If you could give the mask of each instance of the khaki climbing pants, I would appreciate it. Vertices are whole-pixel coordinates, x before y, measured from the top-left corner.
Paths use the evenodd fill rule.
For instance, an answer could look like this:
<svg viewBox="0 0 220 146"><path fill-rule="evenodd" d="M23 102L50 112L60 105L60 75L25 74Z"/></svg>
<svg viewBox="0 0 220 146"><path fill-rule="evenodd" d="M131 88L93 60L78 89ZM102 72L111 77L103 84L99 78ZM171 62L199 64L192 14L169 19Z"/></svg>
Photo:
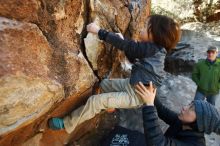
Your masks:
<svg viewBox="0 0 220 146"><path fill-rule="evenodd" d="M129 82L130 79L106 79L102 81L100 85L103 93L89 97L89 98L84 106L82 106L75 110L69 115L65 117L64 118L64 125L67 132L70 133L75 129L77 125L81 124L83 122L92 118L102 110L112 108L132 108L137 107L143 104L143 102L139 96L135 94L134 87L131 86Z"/></svg>

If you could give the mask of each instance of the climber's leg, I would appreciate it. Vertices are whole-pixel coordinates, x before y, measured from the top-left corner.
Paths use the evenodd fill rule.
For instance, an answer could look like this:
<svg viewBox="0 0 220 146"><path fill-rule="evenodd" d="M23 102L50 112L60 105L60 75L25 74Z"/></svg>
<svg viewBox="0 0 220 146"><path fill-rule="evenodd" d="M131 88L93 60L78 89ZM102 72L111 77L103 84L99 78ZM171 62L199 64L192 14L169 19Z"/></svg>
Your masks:
<svg viewBox="0 0 220 146"><path fill-rule="evenodd" d="M91 96L88 100L85 105L80 107L72 112L69 116L64 117L64 125L67 132L70 133L75 129L77 125L81 124L83 122L92 118L102 110L104 109L115 108L128 108L137 107L137 106L142 104L142 102L141 100L137 100L135 97L127 95L129 94L125 92L111 92L109 93L105 93Z"/></svg>

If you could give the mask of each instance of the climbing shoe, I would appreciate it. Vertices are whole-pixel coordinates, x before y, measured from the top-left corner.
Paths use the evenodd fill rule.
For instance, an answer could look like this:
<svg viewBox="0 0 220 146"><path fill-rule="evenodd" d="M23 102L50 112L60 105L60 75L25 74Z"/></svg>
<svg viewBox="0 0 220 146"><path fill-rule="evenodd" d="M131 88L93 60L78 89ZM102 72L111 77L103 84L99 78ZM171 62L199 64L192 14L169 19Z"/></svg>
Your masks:
<svg viewBox="0 0 220 146"><path fill-rule="evenodd" d="M62 118L52 118L48 120L49 128L55 130L59 130L64 129L64 123Z"/></svg>

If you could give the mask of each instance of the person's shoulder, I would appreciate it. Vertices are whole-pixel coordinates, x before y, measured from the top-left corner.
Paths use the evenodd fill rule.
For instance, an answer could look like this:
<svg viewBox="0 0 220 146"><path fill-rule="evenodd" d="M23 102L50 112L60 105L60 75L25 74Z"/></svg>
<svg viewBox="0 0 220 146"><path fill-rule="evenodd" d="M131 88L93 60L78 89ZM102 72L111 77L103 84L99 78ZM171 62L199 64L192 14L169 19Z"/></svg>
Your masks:
<svg viewBox="0 0 220 146"><path fill-rule="evenodd" d="M198 63L195 63L195 67L199 68L203 68L206 64L206 59L200 59L196 62Z"/></svg>
<svg viewBox="0 0 220 146"><path fill-rule="evenodd" d="M199 59L197 63L198 65L206 63L206 59Z"/></svg>

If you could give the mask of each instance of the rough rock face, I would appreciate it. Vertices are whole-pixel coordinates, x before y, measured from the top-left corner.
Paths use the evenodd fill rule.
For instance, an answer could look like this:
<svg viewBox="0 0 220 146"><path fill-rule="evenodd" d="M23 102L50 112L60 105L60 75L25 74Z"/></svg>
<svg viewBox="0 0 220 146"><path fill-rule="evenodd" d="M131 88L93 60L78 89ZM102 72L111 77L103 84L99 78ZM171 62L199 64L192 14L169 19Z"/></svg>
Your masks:
<svg viewBox="0 0 220 146"><path fill-rule="evenodd" d="M26 142L21 145L23 146L40 146L41 145L40 140L41 140L43 135L42 134L41 132L40 134L36 134L35 136L28 140Z"/></svg>
<svg viewBox="0 0 220 146"><path fill-rule="evenodd" d="M117 77L124 76L123 71L126 67L127 63L123 54L105 43L94 40L95 37L86 34L85 27L88 23L94 21L109 31L120 32L129 37L137 39L137 35L142 27L149 13L149 6L151 5L144 0L139 1L133 0L94 1L92 0L53 0L49 1L39 0L14 0L10 1L2 0L0 3L0 99L0 145L49 145L63 145L75 140L81 139L79 143L86 143L86 138L81 138L85 133L92 129L96 129L102 115L96 117L79 126L70 136L64 131L52 131L47 128L47 122L48 118L56 116L63 116L86 101L91 92L91 88L98 77L102 78L106 76ZM106 121L116 121L110 116L104 116ZM86 38L92 39L87 44ZM99 42L101 47L95 47ZM115 122L109 122L112 126ZM83 41L86 36L85 43ZM97 76L94 75L94 71Z"/></svg>
<svg viewBox="0 0 220 146"><path fill-rule="evenodd" d="M117 0L109 1L102 1L96 0L98 1L90 1L91 17L92 15L91 21L101 26L101 28L105 29L112 32L122 33L126 37L130 37L133 39L138 40L138 35L140 31L144 26L144 22L149 14L149 7L150 3L145 0L140 1L130 0L129 2ZM85 41L86 53L89 60L94 70L97 70L99 77L103 78L107 76L112 77L122 77L127 75L124 73L130 69L122 66L126 63L126 59L123 53L114 48L108 44L103 42L99 40L97 36L89 33L84 40ZM127 33L130 32L130 34Z"/></svg>
<svg viewBox="0 0 220 146"><path fill-rule="evenodd" d="M35 24L23 23L16 21L11 20L1 17L0 20L0 30L1 32L0 37L1 49L1 57L0 62L1 60L0 76L8 74L14 74L23 73L29 76L47 78L49 77L49 67L51 60L52 53L52 49L40 30Z"/></svg>
<svg viewBox="0 0 220 146"><path fill-rule="evenodd" d="M0 121L0 134L4 134L6 132L13 130L19 126L24 125L33 121L51 108L53 104L60 101L64 95L63 89L61 85L57 83L53 82L44 81L40 79L36 78L32 78L25 76L16 76L8 75L10 76L5 76L0 79L0 83L1 87L0 89L1 101L0 105L1 109L0 108L1 114Z"/></svg>
<svg viewBox="0 0 220 146"><path fill-rule="evenodd" d="M57 102L58 102L64 98L63 86L59 83L53 80L49 80L49 65L51 61L52 50L43 34L35 24L23 23L17 21L13 21L2 17L0 19L0 32L1 30L0 39L0 60L1 64L0 71L0 96L1 102L0 107L1 115L0 134L3 134L15 129L19 126L29 123L46 112Z"/></svg>
<svg viewBox="0 0 220 146"><path fill-rule="evenodd" d="M26 1L20 0L16 0L6 1L2 0L1 2L0 0L0 12L1 16L3 16L12 19L21 20L29 22L34 22L38 21L38 17L37 12L38 14L38 10L40 7L41 3L40 1L32 0L24 0Z"/></svg>
<svg viewBox="0 0 220 146"><path fill-rule="evenodd" d="M220 19L220 14L219 10L220 8L220 4L219 0L211 0L213 1L205 0L184 0L180 1L170 0L162 0L158 1L156 0L152 0L152 4L153 12L156 13L161 13L172 17L182 21L190 21L194 20L202 22L206 22L217 21Z"/></svg>

